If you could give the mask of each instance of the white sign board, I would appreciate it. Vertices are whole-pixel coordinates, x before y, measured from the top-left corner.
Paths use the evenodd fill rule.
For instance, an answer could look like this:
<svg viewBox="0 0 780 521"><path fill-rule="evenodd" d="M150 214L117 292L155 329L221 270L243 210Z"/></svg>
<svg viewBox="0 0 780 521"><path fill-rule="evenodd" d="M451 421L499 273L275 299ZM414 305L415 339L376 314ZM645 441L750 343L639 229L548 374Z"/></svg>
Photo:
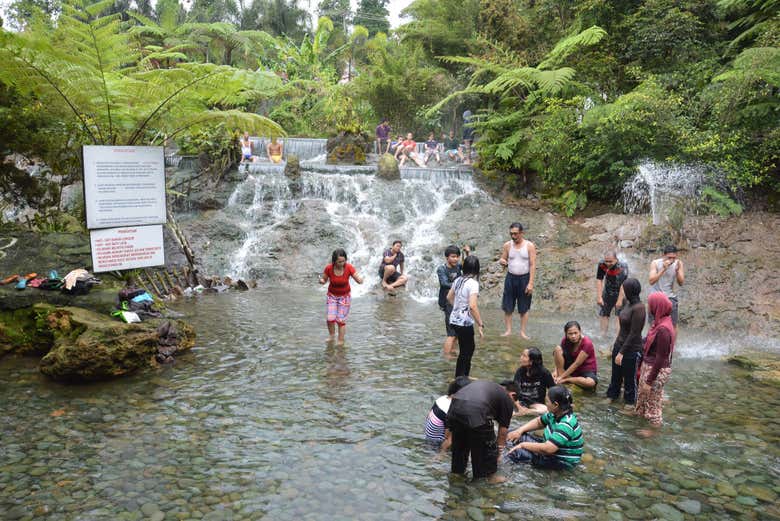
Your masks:
<svg viewBox="0 0 780 521"><path fill-rule="evenodd" d="M113 228L90 231L90 235L93 266L93 272L97 273L109 271L122 270L161 265L165 264L163 244L163 229L161 224L148 226Z"/></svg>
<svg viewBox="0 0 780 521"><path fill-rule="evenodd" d="M165 177L164 147L132 146L83 146L85 203L88 229L159 224L166 223Z"/></svg>

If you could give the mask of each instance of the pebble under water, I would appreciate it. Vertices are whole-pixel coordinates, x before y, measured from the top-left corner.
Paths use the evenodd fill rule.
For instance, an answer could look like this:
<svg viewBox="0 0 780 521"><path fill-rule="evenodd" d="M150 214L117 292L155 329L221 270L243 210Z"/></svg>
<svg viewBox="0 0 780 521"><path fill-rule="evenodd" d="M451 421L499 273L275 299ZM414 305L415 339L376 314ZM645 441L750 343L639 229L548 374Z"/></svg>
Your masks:
<svg viewBox="0 0 780 521"><path fill-rule="evenodd" d="M620 406L603 403L610 372L608 361L599 357L600 386L596 396L575 392L575 408L585 431L586 457L574 472L553 472L506 464L499 468L508 481L494 486L449 475L449 456L441 457L422 441L425 415L454 374L455 361L442 358L443 317L436 304L370 294L353 300L346 347L325 346L324 292L310 289L264 289L205 297L177 306L197 328L197 346L172 366L123 379L86 386L65 386L50 382L38 373L36 359L4 358L0 366L0 519L135 520L294 520L543 519L780 519L780 390L755 383L715 355L703 356L687 331L681 330L660 436L643 440L636 435L645 423L619 413ZM542 349L547 367L552 367L552 345L560 339L562 323L577 316L553 316L531 310L532 343L498 337L503 329L501 311L484 301L487 338L478 343L471 376L500 380L513 376L521 348L534 344ZM586 335L594 330L595 318L582 319Z"/></svg>

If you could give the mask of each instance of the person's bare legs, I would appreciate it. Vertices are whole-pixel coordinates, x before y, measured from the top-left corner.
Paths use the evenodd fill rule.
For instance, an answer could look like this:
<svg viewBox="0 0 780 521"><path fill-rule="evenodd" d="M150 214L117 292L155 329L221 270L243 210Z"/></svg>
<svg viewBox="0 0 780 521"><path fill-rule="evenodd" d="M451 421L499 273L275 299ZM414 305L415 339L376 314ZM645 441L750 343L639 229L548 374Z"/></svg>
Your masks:
<svg viewBox="0 0 780 521"><path fill-rule="evenodd" d="M553 353L554 362L555 368L553 375L555 377L559 375L563 374L564 370L564 362L565 364L562 347L558 346L555 346Z"/></svg>
<svg viewBox="0 0 780 521"><path fill-rule="evenodd" d="M589 389L594 388L597 384L592 378L588 377L581 377L571 376L564 379L559 382L563 384L568 383L576 385L581 388L585 389Z"/></svg>
<svg viewBox="0 0 780 521"><path fill-rule="evenodd" d="M527 313L520 314L520 321L521 325L520 332L520 337L524 339L530 339L526 332L526 328L528 321L529 316L529 312L525 312Z"/></svg>
<svg viewBox="0 0 780 521"><path fill-rule="evenodd" d="M447 336L443 348L443 353L446 355L452 355L454 351L455 347L457 343L457 337L453 336Z"/></svg>
<svg viewBox="0 0 780 521"><path fill-rule="evenodd" d="M518 406L518 411L514 415L521 416L534 415L538 416L547 413L548 411L547 407L543 404L536 403L531 405L530 407L526 407L522 405Z"/></svg>
<svg viewBox="0 0 780 521"><path fill-rule="evenodd" d="M505 332L500 335L504 337L511 335L512 329L512 312L507 313L506 311L504 314Z"/></svg>
<svg viewBox="0 0 780 521"><path fill-rule="evenodd" d="M382 287L385 289L391 289L391 286L387 282L388 278L396 271L395 266L391 265L386 265L384 268L384 272L382 282Z"/></svg>
<svg viewBox="0 0 780 521"><path fill-rule="evenodd" d="M331 322L328 322L327 325L329 336L328 342L332 342L335 338L335 323Z"/></svg>
<svg viewBox="0 0 780 521"><path fill-rule="evenodd" d="M339 324L338 327L338 343L339 345L343 345L345 341L346 325L347 324Z"/></svg>
<svg viewBox="0 0 780 521"><path fill-rule="evenodd" d="M401 286L403 286L407 283L408 279L405 275L401 274L398 278L393 284L389 285L389 289L395 289Z"/></svg>
<svg viewBox="0 0 780 521"><path fill-rule="evenodd" d="M600 328L601 336L605 338L608 334L609 326L609 317L600 316Z"/></svg>

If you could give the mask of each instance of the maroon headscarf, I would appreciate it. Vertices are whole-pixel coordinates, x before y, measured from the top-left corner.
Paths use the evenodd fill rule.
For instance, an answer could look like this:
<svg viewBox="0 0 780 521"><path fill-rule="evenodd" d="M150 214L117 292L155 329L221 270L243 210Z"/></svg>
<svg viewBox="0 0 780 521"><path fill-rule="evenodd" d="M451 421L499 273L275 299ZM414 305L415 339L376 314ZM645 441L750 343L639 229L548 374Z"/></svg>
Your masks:
<svg viewBox="0 0 780 521"><path fill-rule="evenodd" d="M670 349L670 357L675 343L675 329L671 318L672 304L668 297L662 292L655 292L650 295L648 299L648 305L650 313L655 319L647 335L644 347L644 355L646 356L655 339L657 334L661 328L665 328L669 331L672 341Z"/></svg>

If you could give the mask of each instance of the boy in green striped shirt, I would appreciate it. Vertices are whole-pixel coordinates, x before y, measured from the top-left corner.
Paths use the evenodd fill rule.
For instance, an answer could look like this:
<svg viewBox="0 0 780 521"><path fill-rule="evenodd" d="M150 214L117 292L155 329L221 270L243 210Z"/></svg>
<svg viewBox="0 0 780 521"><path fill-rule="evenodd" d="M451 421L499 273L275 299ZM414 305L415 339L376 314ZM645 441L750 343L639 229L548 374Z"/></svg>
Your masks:
<svg viewBox="0 0 780 521"><path fill-rule="evenodd" d="M584 441L581 428L572 408L572 394L565 386L557 385L549 389L545 401L549 412L530 421L518 429L508 433L507 441L516 444L506 455L514 463L530 463L536 467L556 469L570 469L580 462L583 453ZM526 433L544 428L544 437L540 438Z"/></svg>

